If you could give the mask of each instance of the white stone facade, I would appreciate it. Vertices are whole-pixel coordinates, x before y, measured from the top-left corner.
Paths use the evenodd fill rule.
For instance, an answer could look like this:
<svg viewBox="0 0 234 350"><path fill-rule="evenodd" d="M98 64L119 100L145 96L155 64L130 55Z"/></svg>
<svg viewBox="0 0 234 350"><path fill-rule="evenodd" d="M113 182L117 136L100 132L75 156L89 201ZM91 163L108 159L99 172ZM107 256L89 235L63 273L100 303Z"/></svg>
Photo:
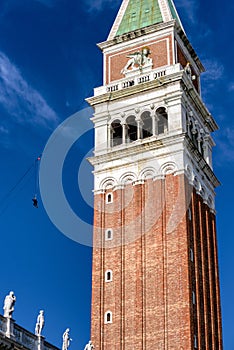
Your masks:
<svg viewBox="0 0 234 350"><path fill-rule="evenodd" d="M142 69L130 72L129 76L98 88L94 89L94 97L89 98L88 102L94 107L94 114L92 119L95 129L95 144L94 157L89 160L94 165L94 193L100 193L111 187L113 190L121 188L126 182L134 184L141 183L148 178L159 179L169 173L178 174L185 174L198 193L202 196L205 202L214 210L215 188L219 183L212 171L212 149L214 143L210 134L217 129L217 125L202 101L198 81L198 92L193 83L192 78L181 65L175 61L175 57L177 46L175 45L173 53L174 60L173 64L146 72ZM104 51L104 58L110 51L114 53L140 42L150 40L166 33L174 31L174 26L169 25L160 31L127 41L115 44L106 42L101 44ZM162 130L160 123L159 110L163 112L166 117L166 127ZM143 115L147 115L150 131L145 138L145 125L143 119ZM194 71L199 76L198 69L202 70L201 64L192 62ZM134 138L131 134L131 128L135 133ZM107 74L104 70L104 82ZM114 140L117 133L119 138ZM175 37L179 36L175 31Z"/></svg>

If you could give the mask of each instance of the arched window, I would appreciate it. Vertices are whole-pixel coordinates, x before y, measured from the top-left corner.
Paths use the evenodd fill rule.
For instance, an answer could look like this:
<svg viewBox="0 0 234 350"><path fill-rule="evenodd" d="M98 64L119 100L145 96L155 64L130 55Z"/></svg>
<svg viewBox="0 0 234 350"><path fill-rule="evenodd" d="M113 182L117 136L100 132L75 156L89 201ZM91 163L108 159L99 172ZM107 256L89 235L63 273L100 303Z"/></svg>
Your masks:
<svg viewBox="0 0 234 350"><path fill-rule="evenodd" d="M129 116L126 121L127 131L127 139L129 142L136 141L137 139L137 123L135 117L136 116Z"/></svg>
<svg viewBox="0 0 234 350"><path fill-rule="evenodd" d="M188 208L188 218L190 222L192 219L192 215L191 208Z"/></svg>
<svg viewBox="0 0 234 350"><path fill-rule="evenodd" d="M198 347L197 341L197 337L198 336L194 335L194 348L197 349Z"/></svg>
<svg viewBox="0 0 234 350"><path fill-rule="evenodd" d="M143 123L142 126L142 137L143 139L149 137L153 135L152 130L152 118L149 111L146 111L142 113L141 118Z"/></svg>
<svg viewBox="0 0 234 350"><path fill-rule="evenodd" d="M116 120L111 123L111 144L113 147L118 145L122 144L122 126L120 120Z"/></svg>
<svg viewBox="0 0 234 350"><path fill-rule="evenodd" d="M192 302L194 306L196 303L196 296L194 291L192 291Z"/></svg>
<svg viewBox="0 0 234 350"><path fill-rule="evenodd" d="M193 262L194 260L194 253L192 248L190 248L190 261Z"/></svg>
<svg viewBox="0 0 234 350"><path fill-rule="evenodd" d="M113 194L111 193L107 193L106 196L106 204L114 203L113 202Z"/></svg>
<svg viewBox="0 0 234 350"><path fill-rule="evenodd" d="M104 320L105 324L112 323L112 312L111 311L107 311L105 314Z"/></svg>
<svg viewBox="0 0 234 350"><path fill-rule="evenodd" d="M158 134L162 134L168 131L168 116L165 108L163 107L161 107L157 109L156 113L158 120Z"/></svg>
<svg viewBox="0 0 234 350"><path fill-rule="evenodd" d="M111 229L107 229L105 232L105 240L107 241L108 240L112 240L113 238L113 230Z"/></svg>
<svg viewBox="0 0 234 350"><path fill-rule="evenodd" d="M112 270L107 270L105 273L105 282L111 282L112 280L113 273Z"/></svg>

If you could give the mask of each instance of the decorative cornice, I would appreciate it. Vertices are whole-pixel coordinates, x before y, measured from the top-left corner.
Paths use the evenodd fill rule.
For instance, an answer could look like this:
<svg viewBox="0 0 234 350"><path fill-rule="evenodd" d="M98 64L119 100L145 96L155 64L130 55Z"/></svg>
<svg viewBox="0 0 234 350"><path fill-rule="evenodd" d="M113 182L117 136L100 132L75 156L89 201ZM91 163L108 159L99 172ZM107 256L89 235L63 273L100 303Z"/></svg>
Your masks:
<svg viewBox="0 0 234 350"><path fill-rule="evenodd" d="M191 56L194 61L198 67L201 73L205 71L205 69L203 65L200 60L191 44L186 35L179 25L177 23L175 24L176 32Z"/></svg>
<svg viewBox="0 0 234 350"><path fill-rule="evenodd" d="M105 41L98 44L97 45L102 51L110 47L118 44L124 42L133 40L136 38L150 34L154 33L157 31L165 29L172 27L175 27L176 23L176 20L173 20L166 23L161 23L152 25L139 29L138 29L116 37L110 40Z"/></svg>
<svg viewBox="0 0 234 350"><path fill-rule="evenodd" d="M142 185L145 183L145 180L141 179L139 179L133 182L133 186Z"/></svg>
<svg viewBox="0 0 234 350"><path fill-rule="evenodd" d="M187 94L194 103L196 107L200 112L201 116L203 117L205 126L207 126L210 131L212 132L218 130L219 128L217 124L212 116L206 107L201 98L201 97L196 90L186 74L183 75L182 83L183 89L185 93L186 94Z"/></svg>
<svg viewBox="0 0 234 350"><path fill-rule="evenodd" d="M185 145L191 154L192 154L193 158L196 162L199 167L206 176L209 181L211 182L214 187L216 187L220 186L220 182L219 181L215 175L213 171L208 164L204 159L200 153L194 145L190 138L186 135L185 140Z"/></svg>
<svg viewBox="0 0 234 350"><path fill-rule="evenodd" d="M94 195L103 194L105 194L105 189L96 189L98 190L93 190Z"/></svg>
<svg viewBox="0 0 234 350"><path fill-rule="evenodd" d="M176 171L178 164L166 161L160 169L152 168L151 167L152 173L150 177L145 178L144 173L150 169L146 167L141 170L141 172L132 172L130 167L130 171L126 171L122 174L121 172L116 172L116 177L114 180L115 184L111 187L106 188L104 184L110 181L110 179L106 173L102 175L106 176L101 182L96 183L97 188L94 192L94 194L105 194L107 190L115 191L120 190L124 190L125 187L130 184L131 186L144 185L148 180L157 181L164 181L168 175L180 176L184 175L196 194L200 196L205 204L209 207L211 211L215 214L215 206L214 202L215 194L213 189L209 185L202 174L197 173L195 167L192 171L192 174L188 173L188 169L189 165L185 168L179 170L181 171Z"/></svg>
<svg viewBox="0 0 234 350"><path fill-rule="evenodd" d="M93 157L87 158L90 163L94 166L99 164L124 158L134 155L141 154L145 151L151 151L168 145L176 142L180 143L184 136L182 134L180 137L177 135L175 136L168 136L163 138L159 140L155 139L148 140L146 139L137 141L133 143L126 145L122 145L119 147L110 149L108 153L105 153L100 155L96 155Z"/></svg>
<svg viewBox="0 0 234 350"><path fill-rule="evenodd" d="M158 87L160 87L169 83L175 82L181 80L183 75L183 70L180 71L166 76L162 77L149 82L142 83L138 85L126 88L126 89L121 90L110 93L106 93L101 95L96 96L87 98L85 100L92 106L94 106L100 103L111 102L109 101L117 100L124 97L128 97L130 95L138 94L143 92L146 91L152 90Z"/></svg>
<svg viewBox="0 0 234 350"><path fill-rule="evenodd" d="M129 87L128 88L112 92L106 93L100 95L87 98L86 101L92 106L98 105L98 104L117 100L122 98L127 97L147 91L153 90L172 83L180 81L182 82L182 88L185 94L189 96L194 103L196 107L200 112L205 124L211 132L218 130L218 126L214 119L210 113L201 99L201 97L196 90L192 83L182 69L181 71L166 75L160 78L154 80ZM178 98L178 92L177 95Z"/></svg>

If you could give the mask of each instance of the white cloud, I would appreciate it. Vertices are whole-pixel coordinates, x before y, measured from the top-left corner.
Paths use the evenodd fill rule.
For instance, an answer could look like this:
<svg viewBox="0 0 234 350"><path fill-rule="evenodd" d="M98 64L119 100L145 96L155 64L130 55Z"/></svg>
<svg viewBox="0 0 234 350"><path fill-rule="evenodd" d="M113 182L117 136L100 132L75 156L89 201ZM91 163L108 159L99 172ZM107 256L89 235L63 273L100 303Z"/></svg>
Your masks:
<svg viewBox="0 0 234 350"><path fill-rule="evenodd" d="M56 114L37 90L33 89L26 81L17 67L10 61L6 55L0 52L0 103L12 118L19 123L30 123L47 127L53 127L58 120L58 118Z"/></svg>
<svg viewBox="0 0 234 350"><path fill-rule="evenodd" d="M179 11L184 12L186 16L192 23L196 23L197 21L196 14L198 7L198 1L196 0L176 0L175 2L175 6L177 7Z"/></svg>
<svg viewBox="0 0 234 350"><path fill-rule="evenodd" d="M203 98L209 110L213 111L214 107L213 102L210 101L209 96L212 93L216 92L220 85L219 84L224 73L224 66L217 61L215 60L206 59L202 61L206 70L201 76L201 80L202 92Z"/></svg>
<svg viewBox="0 0 234 350"><path fill-rule="evenodd" d="M234 91L234 82L231 82L228 87L229 92L230 91Z"/></svg>
<svg viewBox="0 0 234 350"><path fill-rule="evenodd" d="M220 165L227 161L232 162L234 161L234 127L232 126L228 126L230 127L222 128L223 129L219 131L218 135L216 135L216 144L217 142L219 161ZM225 157L223 156L225 153Z"/></svg>
<svg viewBox="0 0 234 350"><path fill-rule="evenodd" d="M8 134L9 132L9 130L3 126L0 126L0 134Z"/></svg>
<svg viewBox="0 0 234 350"><path fill-rule="evenodd" d="M208 96L212 93L216 92L220 85L221 78L223 77L224 73L224 66L216 60L207 59L202 61L206 70L201 76L202 86L202 94L204 98L208 108L212 111L214 109L213 102L211 105ZM208 98L208 100L205 99Z"/></svg>
<svg viewBox="0 0 234 350"><path fill-rule="evenodd" d="M227 136L229 142L233 147L234 145L234 129L233 129L230 127L229 127L224 130L225 136ZM234 153L234 150L233 151Z"/></svg>
<svg viewBox="0 0 234 350"><path fill-rule="evenodd" d="M222 76L224 72L224 66L219 62L215 60L210 59L202 60L205 67L206 71L202 76L205 81L208 82L213 82L219 80Z"/></svg>

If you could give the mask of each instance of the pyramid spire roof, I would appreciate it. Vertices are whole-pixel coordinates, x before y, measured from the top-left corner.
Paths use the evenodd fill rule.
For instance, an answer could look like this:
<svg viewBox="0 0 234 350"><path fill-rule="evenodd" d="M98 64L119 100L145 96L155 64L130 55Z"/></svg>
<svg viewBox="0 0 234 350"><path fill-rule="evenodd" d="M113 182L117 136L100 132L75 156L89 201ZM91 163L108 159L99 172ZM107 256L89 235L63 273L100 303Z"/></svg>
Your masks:
<svg viewBox="0 0 234 350"><path fill-rule="evenodd" d="M108 38L110 40L117 36L158 23L168 22L175 19L184 32L183 27L176 9L173 0L123 0L122 4L116 18Z"/></svg>

